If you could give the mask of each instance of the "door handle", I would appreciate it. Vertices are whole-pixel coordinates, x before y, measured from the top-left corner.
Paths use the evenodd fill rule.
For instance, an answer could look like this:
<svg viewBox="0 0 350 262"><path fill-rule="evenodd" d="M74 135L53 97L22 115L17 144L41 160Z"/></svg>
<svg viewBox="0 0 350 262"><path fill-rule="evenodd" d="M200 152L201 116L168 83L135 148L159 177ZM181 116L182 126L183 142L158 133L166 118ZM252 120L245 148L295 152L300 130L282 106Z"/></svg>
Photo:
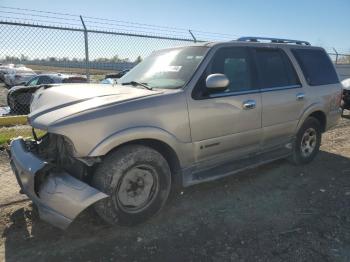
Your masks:
<svg viewBox="0 0 350 262"><path fill-rule="evenodd" d="M296 95L296 99L299 100L303 100L305 98L305 94L303 93L299 93Z"/></svg>
<svg viewBox="0 0 350 262"><path fill-rule="evenodd" d="M243 103L243 109L247 110L256 108L256 102L253 100L248 100L244 102Z"/></svg>

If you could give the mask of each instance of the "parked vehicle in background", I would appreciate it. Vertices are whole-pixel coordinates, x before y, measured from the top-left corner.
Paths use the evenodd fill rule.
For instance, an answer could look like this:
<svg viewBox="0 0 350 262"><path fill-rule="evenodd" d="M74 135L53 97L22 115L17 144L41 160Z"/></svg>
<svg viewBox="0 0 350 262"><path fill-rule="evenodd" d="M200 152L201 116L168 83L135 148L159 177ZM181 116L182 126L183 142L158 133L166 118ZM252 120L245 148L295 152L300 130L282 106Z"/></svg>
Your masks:
<svg viewBox="0 0 350 262"><path fill-rule="evenodd" d="M131 70L127 69L125 70L123 70L119 72L105 75L105 78L99 82L102 84L115 84L117 81L119 79L125 75L125 74Z"/></svg>
<svg viewBox="0 0 350 262"><path fill-rule="evenodd" d="M2 64L0 67L0 80L3 81L4 81L4 75L9 72L9 70L13 68L14 66L14 64Z"/></svg>
<svg viewBox="0 0 350 262"><path fill-rule="evenodd" d="M4 81L7 87L10 88L14 86L24 84L34 76L37 74L35 72L29 73L28 72L24 73L17 71L16 73L10 74L5 74L4 79Z"/></svg>
<svg viewBox="0 0 350 262"><path fill-rule="evenodd" d="M4 81L7 86L10 87L18 85L24 84L28 81L34 76L37 75L32 69L28 68L23 65L16 65L13 67L8 69L4 76Z"/></svg>
<svg viewBox="0 0 350 262"><path fill-rule="evenodd" d="M342 81L343 88L343 92L342 105L341 104L342 110L350 110L350 78L349 78Z"/></svg>
<svg viewBox="0 0 350 262"><path fill-rule="evenodd" d="M30 103L33 93L43 85L51 84L78 83L86 83L88 79L84 76L80 75L73 75L54 73L44 74L38 75L28 81L25 85L12 87L9 91L7 97L8 106L9 106L11 110L10 112L14 114L28 114L29 112Z"/></svg>
<svg viewBox="0 0 350 262"><path fill-rule="evenodd" d="M130 69L126 69L116 73L107 74L105 75L105 79L112 79L116 80L122 77L127 73L131 70Z"/></svg>
<svg viewBox="0 0 350 262"><path fill-rule="evenodd" d="M158 212L167 200L170 190L179 186L187 186L219 178L278 159L287 158L295 164L306 164L313 160L319 151L322 133L336 125L341 113L340 107L342 88L333 64L324 49L312 46L306 41L249 37L223 43L204 43L157 51L137 65L114 86L90 85L81 86L68 85L39 89L33 97L28 123L35 129L45 130L46 134L35 141L19 138L11 142L10 155L12 166L22 190L37 204L41 218L61 228L66 228L82 210L93 204L98 214L109 224L132 225L143 222Z"/></svg>
<svg viewBox="0 0 350 262"><path fill-rule="evenodd" d="M112 85L116 83L116 80L111 78L106 78L100 81L101 84L107 84Z"/></svg>

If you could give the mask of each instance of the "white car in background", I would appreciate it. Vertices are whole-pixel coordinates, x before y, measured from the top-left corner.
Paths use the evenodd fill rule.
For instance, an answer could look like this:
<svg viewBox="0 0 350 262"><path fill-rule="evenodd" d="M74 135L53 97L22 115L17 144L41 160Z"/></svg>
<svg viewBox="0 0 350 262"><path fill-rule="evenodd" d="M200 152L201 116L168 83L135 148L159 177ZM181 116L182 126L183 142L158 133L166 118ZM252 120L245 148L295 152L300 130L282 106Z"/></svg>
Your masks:
<svg viewBox="0 0 350 262"><path fill-rule="evenodd" d="M0 80L3 81L4 81L4 75L8 73L10 69L14 68L15 65L13 64L3 64L1 65L0 66Z"/></svg>
<svg viewBox="0 0 350 262"><path fill-rule="evenodd" d="M6 85L10 87L23 84L27 82L32 78L37 75L32 69L28 68L23 65L17 65L12 68L9 68L7 72L4 76L4 81Z"/></svg>
<svg viewBox="0 0 350 262"><path fill-rule="evenodd" d="M343 111L346 110L350 110L350 78L346 79L345 79L341 82L343 87L343 93L341 107Z"/></svg>

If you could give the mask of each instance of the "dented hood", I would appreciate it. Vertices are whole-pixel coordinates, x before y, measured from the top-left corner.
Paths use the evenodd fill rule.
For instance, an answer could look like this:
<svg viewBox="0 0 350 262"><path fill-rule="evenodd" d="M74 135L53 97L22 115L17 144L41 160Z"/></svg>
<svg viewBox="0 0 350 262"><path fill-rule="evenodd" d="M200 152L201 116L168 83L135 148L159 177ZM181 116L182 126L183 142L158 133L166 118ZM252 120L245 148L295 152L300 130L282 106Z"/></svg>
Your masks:
<svg viewBox="0 0 350 262"><path fill-rule="evenodd" d="M28 117L30 123L37 120L39 126L45 126L58 120L84 111L123 102L154 95L161 93L159 90L150 90L128 86L115 85L97 84L66 84L64 85L57 85L41 88L34 94L31 106L31 112Z"/></svg>

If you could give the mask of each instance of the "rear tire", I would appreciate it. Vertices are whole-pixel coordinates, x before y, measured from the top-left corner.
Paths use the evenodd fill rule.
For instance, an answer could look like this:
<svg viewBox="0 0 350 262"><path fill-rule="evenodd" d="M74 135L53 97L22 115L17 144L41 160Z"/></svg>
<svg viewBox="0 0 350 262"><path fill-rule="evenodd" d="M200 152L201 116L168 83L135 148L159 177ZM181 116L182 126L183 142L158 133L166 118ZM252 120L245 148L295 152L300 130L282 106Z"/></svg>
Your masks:
<svg viewBox="0 0 350 262"><path fill-rule="evenodd" d="M157 151L151 148L141 145L127 145L107 155L103 161L97 168L94 174L92 184L101 191L109 195L109 197L100 201L95 204L95 209L100 216L108 223L114 225L125 225L129 226L144 222L159 211L165 203L169 195L171 187L171 174L169 166L165 158Z"/></svg>
<svg viewBox="0 0 350 262"><path fill-rule="evenodd" d="M315 157L319 151L321 143L322 131L320 123L316 118L312 117L308 117L305 121L301 127L298 132L293 146L293 150L292 155L290 159L294 164L299 165L306 164L312 161Z"/></svg>

